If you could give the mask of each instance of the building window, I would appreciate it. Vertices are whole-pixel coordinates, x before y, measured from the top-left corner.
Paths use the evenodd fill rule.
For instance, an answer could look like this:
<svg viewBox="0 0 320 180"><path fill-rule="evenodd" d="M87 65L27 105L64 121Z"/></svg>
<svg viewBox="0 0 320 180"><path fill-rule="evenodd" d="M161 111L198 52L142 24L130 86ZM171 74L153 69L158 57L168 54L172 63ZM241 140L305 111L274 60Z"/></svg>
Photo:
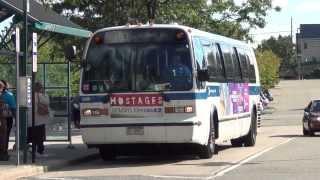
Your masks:
<svg viewBox="0 0 320 180"><path fill-rule="evenodd" d="M304 43L304 49L307 49L308 48L308 44L306 43Z"/></svg>

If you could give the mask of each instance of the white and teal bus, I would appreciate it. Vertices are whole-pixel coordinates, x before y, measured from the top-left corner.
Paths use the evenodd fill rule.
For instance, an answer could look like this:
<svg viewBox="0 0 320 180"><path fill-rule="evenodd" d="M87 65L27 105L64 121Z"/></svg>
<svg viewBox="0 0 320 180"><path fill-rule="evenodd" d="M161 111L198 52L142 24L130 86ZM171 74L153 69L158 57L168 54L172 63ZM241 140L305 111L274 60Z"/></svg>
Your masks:
<svg viewBox="0 0 320 180"><path fill-rule="evenodd" d="M85 49L83 59L83 68L81 74L80 100L81 120L80 124L84 142L90 147L98 147L103 160L114 158L122 150L130 151L136 146L155 146L168 145L183 146L185 151L189 148L201 158L211 158L215 151L215 145L231 140L231 144L235 146L255 146L257 131L257 116L260 86L258 69L253 49L247 43L184 26L176 25L137 25L106 28L96 31L89 40Z"/></svg>

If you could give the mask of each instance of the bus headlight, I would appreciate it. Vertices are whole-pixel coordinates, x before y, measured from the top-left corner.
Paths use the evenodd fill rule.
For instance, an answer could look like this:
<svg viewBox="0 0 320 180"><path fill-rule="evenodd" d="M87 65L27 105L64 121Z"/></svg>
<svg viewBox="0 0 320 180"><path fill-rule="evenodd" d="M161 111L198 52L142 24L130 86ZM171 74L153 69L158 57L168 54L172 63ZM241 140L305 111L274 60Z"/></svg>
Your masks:
<svg viewBox="0 0 320 180"><path fill-rule="evenodd" d="M193 107L191 106L186 106L185 108L185 112L188 113L193 113Z"/></svg>
<svg viewBox="0 0 320 180"><path fill-rule="evenodd" d="M165 113L193 113L194 111L193 106L188 106L189 105L185 106L171 107L165 107Z"/></svg>

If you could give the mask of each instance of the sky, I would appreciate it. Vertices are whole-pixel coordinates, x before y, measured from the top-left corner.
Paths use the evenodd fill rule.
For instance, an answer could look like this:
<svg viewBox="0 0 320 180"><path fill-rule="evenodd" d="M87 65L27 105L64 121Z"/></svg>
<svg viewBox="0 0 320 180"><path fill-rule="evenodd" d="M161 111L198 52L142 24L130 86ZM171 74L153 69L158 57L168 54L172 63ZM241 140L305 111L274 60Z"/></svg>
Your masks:
<svg viewBox="0 0 320 180"><path fill-rule="evenodd" d="M254 45L259 44L263 39L267 39L273 36L277 37L279 35L289 35L291 28L290 22L292 16L293 22L293 39L295 42L295 34L301 23L302 24L320 24L320 18L319 14L320 10L320 0L273 0L273 5L274 7L278 6L281 7L281 11L277 12L273 10L270 10L266 18L266 26L262 29L259 28L250 30L250 34L254 40ZM235 0L236 3L240 4L248 0ZM2 29L4 24L7 25L7 23L0 23L0 30Z"/></svg>
<svg viewBox="0 0 320 180"><path fill-rule="evenodd" d="M251 30L250 34L251 34L255 41L255 43L259 43L261 40L270 38L270 36L286 35L290 34L291 27L290 22L292 16L293 22L293 39L295 42L295 34L301 23L302 24L320 24L320 18L319 14L320 10L320 0L273 0L273 6L277 6L281 7L281 11L277 12L273 10L268 12L268 16L266 18L266 26L262 29L257 29ZM246 0L235 0L239 2Z"/></svg>

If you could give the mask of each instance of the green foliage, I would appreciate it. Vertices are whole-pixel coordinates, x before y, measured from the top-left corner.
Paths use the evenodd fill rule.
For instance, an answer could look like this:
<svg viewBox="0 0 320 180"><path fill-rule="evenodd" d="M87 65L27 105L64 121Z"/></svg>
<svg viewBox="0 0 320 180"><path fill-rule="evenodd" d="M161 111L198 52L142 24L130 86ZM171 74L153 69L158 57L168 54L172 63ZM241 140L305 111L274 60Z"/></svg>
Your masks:
<svg viewBox="0 0 320 180"><path fill-rule="evenodd" d="M250 0L240 5L236 5L233 0L226 0L222 1L218 0L192 0L188 1L182 0L104 0L97 1L85 0L65 0L59 3L53 0L42 0L50 5L58 12L69 16L71 20L88 29L94 31L100 28L121 25L123 25L129 22L138 21L144 23L148 22L163 23L170 23L175 22L203 30L241 39L249 38L248 32L252 28L261 28L265 26L265 18L268 10L272 9L272 0Z"/></svg>
<svg viewBox="0 0 320 180"><path fill-rule="evenodd" d="M233 0L187 0L97 0L66 0L62 1L50 0L40 0L45 4L52 7L57 12L67 16L72 21L89 30L94 31L101 28L122 25L129 23L146 22L163 24L176 23L238 39L250 39L249 30L253 28L263 28L265 25L265 19L268 10L272 9L272 0L248 0L244 3L240 5L236 5ZM56 59L52 57L63 57L61 54L63 47L58 47L62 44L75 44L82 49L84 44L78 40L62 37L59 35L55 37L56 43L48 45L45 49L45 55L38 59ZM79 77L78 67L73 67L72 72L72 92L76 93L78 89ZM54 69L50 71L50 77L55 80L61 80L65 81L65 79L59 75L51 75L62 70ZM278 7L276 10L280 10Z"/></svg>
<svg viewBox="0 0 320 180"><path fill-rule="evenodd" d="M15 62L15 57L6 56L2 55L1 57L0 55L0 79L6 80L10 84L10 88L15 88L16 76L16 70L14 62Z"/></svg>
<svg viewBox="0 0 320 180"><path fill-rule="evenodd" d="M278 38L272 37L267 40L262 41L262 42L258 47L259 50L270 50L274 53L281 59L280 70L282 72L291 72L291 73L296 70L295 69L297 65L294 56L295 52L294 51L294 44L292 43L291 36L283 36L279 35Z"/></svg>
<svg viewBox="0 0 320 180"><path fill-rule="evenodd" d="M278 56L271 51L270 50L266 50L262 51L260 50L256 52L256 56L259 70L260 76L260 80L262 87L262 88L267 89L274 87L279 81L279 75L280 59Z"/></svg>

